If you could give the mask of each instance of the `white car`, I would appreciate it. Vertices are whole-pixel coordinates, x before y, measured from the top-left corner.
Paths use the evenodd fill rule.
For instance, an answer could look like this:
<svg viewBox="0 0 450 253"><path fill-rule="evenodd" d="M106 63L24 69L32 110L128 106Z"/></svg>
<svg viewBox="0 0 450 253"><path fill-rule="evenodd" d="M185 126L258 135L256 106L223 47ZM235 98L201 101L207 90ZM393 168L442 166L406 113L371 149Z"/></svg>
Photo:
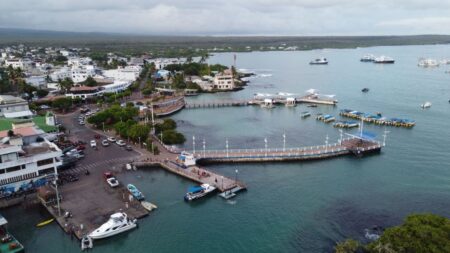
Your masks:
<svg viewBox="0 0 450 253"><path fill-rule="evenodd" d="M111 177L106 180L106 181L111 188L117 187L119 184L118 180L114 177Z"/></svg>
<svg viewBox="0 0 450 253"><path fill-rule="evenodd" d="M102 140L101 144L102 142L102 146L106 147L110 145L110 144L108 140L104 139L105 140Z"/></svg>
<svg viewBox="0 0 450 253"><path fill-rule="evenodd" d="M107 140L111 142L116 142L116 138L114 137L108 137Z"/></svg>
<svg viewBox="0 0 450 253"><path fill-rule="evenodd" d="M81 125L85 125L85 122L80 120L79 123Z"/></svg>
<svg viewBox="0 0 450 253"><path fill-rule="evenodd" d="M90 143L90 145L92 148L96 148L97 146L97 144L95 140L91 140Z"/></svg>
<svg viewBox="0 0 450 253"><path fill-rule="evenodd" d="M121 147L126 145L126 144L123 140L119 140L115 142L117 143L116 144L119 146L121 146Z"/></svg>

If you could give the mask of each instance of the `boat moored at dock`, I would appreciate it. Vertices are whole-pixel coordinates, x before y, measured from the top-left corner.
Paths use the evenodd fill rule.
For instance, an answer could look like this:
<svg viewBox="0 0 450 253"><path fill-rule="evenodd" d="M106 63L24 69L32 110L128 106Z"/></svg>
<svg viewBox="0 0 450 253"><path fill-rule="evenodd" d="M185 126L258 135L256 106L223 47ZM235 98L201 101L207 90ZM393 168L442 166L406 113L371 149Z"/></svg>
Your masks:
<svg viewBox="0 0 450 253"><path fill-rule="evenodd" d="M378 56L380 57L376 57L373 62L375 63L382 64L391 64L395 63L395 61L392 57L384 56Z"/></svg>
<svg viewBox="0 0 450 253"><path fill-rule="evenodd" d="M302 117L300 118L306 118L312 115L311 114L309 111L305 111L303 112L302 112L300 116Z"/></svg>
<svg viewBox="0 0 450 253"><path fill-rule="evenodd" d="M0 217L0 234L1 238L0 247L0 252L13 253L25 252L24 251L24 246L12 235L8 232L7 227L8 222L7 221L1 214Z"/></svg>
<svg viewBox="0 0 450 253"><path fill-rule="evenodd" d="M215 190L216 190L216 188L208 184L202 184L201 186L191 187L188 190L184 198L186 201L190 201L203 197L212 192Z"/></svg>
<svg viewBox="0 0 450 253"><path fill-rule="evenodd" d="M359 127L359 123L354 121L338 121L334 123L333 126L339 128L352 128Z"/></svg>
<svg viewBox="0 0 450 253"><path fill-rule="evenodd" d="M373 114L365 113L349 109L345 109L341 111L339 115L345 117L361 120L368 123L373 123L377 125L393 126L398 127L412 128L416 124L414 120L395 118L387 118L382 116L381 113Z"/></svg>
<svg viewBox="0 0 450 253"><path fill-rule="evenodd" d="M331 115L325 114L327 115L319 115L315 118L318 120L322 121L326 123L331 123L329 122L335 121L335 117Z"/></svg>
<svg viewBox="0 0 450 253"><path fill-rule="evenodd" d="M109 220L98 228L91 232L88 236L93 239L101 239L105 238L133 229L137 227L137 219L132 220L128 217L126 213L122 212L118 212L111 215Z"/></svg>
<svg viewBox="0 0 450 253"><path fill-rule="evenodd" d="M133 197L139 201L144 200L145 198L145 196L136 188L138 187L136 187L132 184L128 184L127 187L128 191L132 194Z"/></svg>

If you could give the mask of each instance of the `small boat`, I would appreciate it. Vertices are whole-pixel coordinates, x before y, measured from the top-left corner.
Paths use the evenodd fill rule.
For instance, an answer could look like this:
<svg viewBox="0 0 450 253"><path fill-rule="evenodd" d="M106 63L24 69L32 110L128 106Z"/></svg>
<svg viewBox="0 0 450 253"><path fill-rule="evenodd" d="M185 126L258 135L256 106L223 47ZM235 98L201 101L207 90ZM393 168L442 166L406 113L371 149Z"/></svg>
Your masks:
<svg viewBox="0 0 450 253"><path fill-rule="evenodd" d="M146 201L142 201L141 204L146 210L151 211L154 209L157 209L157 206L151 203Z"/></svg>
<svg viewBox="0 0 450 253"><path fill-rule="evenodd" d="M51 218L51 219L41 222L36 225L36 227L42 227L51 223L54 221L54 218Z"/></svg>
<svg viewBox="0 0 450 253"><path fill-rule="evenodd" d="M93 242L92 238L91 238L88 236L84 236L81 241L81 247L82 251L90 249L94 248L93 247Z"/></svg>
<svg viewBox="0 0 450 253"><path fill-rule="evenodd" d="M311 113L307 111L303 111L305 112L302 112L300 116L302 117L300 118L305 118L311 116Z"/></svg>
<svg viewBox="0 0 450 253"><path fill-rule="evenodd" d="M309 64L312 65L324 65L328 64L328 63L327 59L322 57L323 58L318 58L311 61L310 62Z"/></svg>
<svg viewBox="0 0 450 253"><path fill-rule="evenodd" d="M361 91L365 93L369 91L369 88L363 88Z"/></svg>
<svg viewBox="0 0 450 253"><path fill-rule="evenodd" d="M145 200L145 196L132 184L128 184L127 187L128 191L133 195L133 197L139 201L143 200L144 198Z"/></svg>
<svg viewBox="0 0 450 253"><path fill-rule="evenodd" d="M310 108L317 107L317 104L311 104L307 105L307 107L312 107Z"/></svg>
<svg viewBox="0 0 450 253"><path fill-rule="evenodd" d="M126 213L122 212L118 212L111 215L108 221L100 226L100 227L96 229L87 236L93 239L100 239L109 237L129 230L133 229L137 227L137 219L132 220L128 217Z"/></svg>
<svg viewBox="0 0 450 253"><path fill-rule="evenodd" d="M191 187L188 190L184 198L186 201L190 201L203 197L208 194L216 190L216 188L208 184L202 184L201 186Z"/></svg>
<svg viewBox="0 0 450 253"><path fill-rule="evenodd" d="M420 67L438 67L440 63L437 60L433 59L420 59L418 65Z"/></svg>
<svg viewBox="0 0 450 253"><path fill-rule="evenodd" d="M431 102L426 102L421 105L421 107L424 109L429 108L433 105L432 104Z"/></svg>
<svg viewBox="0 0 450 253"><path fill-rule="evenodd" d="M375 63L382 64L391 64L395 63L395 60L393 58L386 56L379 56L381 57L376 57L373 62Z"/></svg>
<svg viewBox="0 0 450 253"><path fill-rule="evenodd" d="M371 54L367 54L363 56L360 60L362 62L373 62L375 60L375 56Z"/></svg>

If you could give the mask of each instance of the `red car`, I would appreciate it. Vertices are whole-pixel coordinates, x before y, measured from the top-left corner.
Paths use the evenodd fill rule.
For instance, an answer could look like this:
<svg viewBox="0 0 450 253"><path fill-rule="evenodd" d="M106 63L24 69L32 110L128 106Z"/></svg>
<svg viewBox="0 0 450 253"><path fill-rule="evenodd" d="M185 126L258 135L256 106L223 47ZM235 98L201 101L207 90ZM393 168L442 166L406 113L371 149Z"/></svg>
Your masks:
<svg viewBox="0 0 450 253"><path fill-rule="evenodd" d="M104 179L106 180L110 178L113 178L114 177L112 173L108 171L109 172L104 172L103 175Z"/></svg>

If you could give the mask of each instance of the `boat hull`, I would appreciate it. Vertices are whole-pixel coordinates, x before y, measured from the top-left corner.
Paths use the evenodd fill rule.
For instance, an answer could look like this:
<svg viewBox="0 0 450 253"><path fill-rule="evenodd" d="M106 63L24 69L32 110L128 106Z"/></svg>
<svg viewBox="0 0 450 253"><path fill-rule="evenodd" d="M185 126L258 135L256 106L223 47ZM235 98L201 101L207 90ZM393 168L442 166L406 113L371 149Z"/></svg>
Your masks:
<svg viewBox="0 0 450 253"><path fill-rule="evenodd" d="M98 234L93 233L89 234L89 237L95 240L102 239L116 235L124 232L128 231L137 227L137 224L135 223L131 223L133 224L130 224L125 227L114 230L106 233Z"/></svg>

